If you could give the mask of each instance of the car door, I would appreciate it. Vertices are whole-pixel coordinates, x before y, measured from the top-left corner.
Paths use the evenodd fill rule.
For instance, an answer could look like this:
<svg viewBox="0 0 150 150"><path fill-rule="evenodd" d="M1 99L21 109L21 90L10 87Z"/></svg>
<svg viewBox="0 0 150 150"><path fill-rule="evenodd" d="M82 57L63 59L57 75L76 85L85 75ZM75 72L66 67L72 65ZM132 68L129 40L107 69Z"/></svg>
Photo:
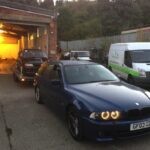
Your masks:
<svg viewBox="0 0 150 150"><path fill-rule="evenodd" d="M45 73L44 78L45 78L44 81L44 91L45 89L44 93L46 94L44 94L46 99L45 99L48 106L52 108L53 109L60 111L61 108L59 107L62 107L61 103L60 103L64 97L63 95L64 91L63 83L62 79L61 75L62 77L60 66L57 64L53 64L55 65L49 65Z"/></svg>
<svg viewBox="0 0 150 150"><path fill-rule="evenodd" d="M53 97L52 101L54 101L54 108L57 112L62 113L64 112L65 105L66 101L66 97L64 89L64 84L62 76L62 71L60 65L56 64L58 65L54 65L53 69L51 73L52 73L50 79L51 80L47 83L49 83L49 87L51 87L52 97Z"/></svg>

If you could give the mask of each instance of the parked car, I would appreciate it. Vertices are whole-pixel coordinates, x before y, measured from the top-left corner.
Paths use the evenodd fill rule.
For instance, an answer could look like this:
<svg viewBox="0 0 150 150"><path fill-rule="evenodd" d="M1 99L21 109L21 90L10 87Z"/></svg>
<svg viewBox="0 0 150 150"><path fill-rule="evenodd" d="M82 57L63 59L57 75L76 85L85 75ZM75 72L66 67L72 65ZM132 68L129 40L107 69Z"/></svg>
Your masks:
<svg viewBox="0 0 150 150"><path fill-rule="evenodd" d="M111 72L103 66L92 62L84 61L60 61L48 63L41 69L40 73L36 79L35 84L35 100L39 103L44 103L48 105L53 111L58 113L62 117L66 116L67 120L68 128L70 133L75 140L81 140L84 138L88 138L93 139L99 141L108 141L113 140L119 138L125 138L144 134L150 132L150 92L144 90L129 84L122 81Z"/></svg>
<svg viewBox="0 0 150 150"><path fill-rule="evenodd" d="M77 60L90 61L91 60L90 57L90 52L88 51L71 51L70 54L70 60Z"/></svg>
<svg viewBox="0 0 150 150"><path fill-rule="evenodd" d="M142 86L149 86L150 88L150 42L138 42L136 43L120 43L112 44L109 51L108 64L109 69L122 78L128 81L129 83Z"/></svg>
<svg viewBox="0 0 150 150"><path fill-rule="evenodd" d="M17 63L16 61L16 66L14 70L13 75L15 81L23 81L21 82L28 81L33 81L35 73L37 72L41 64L49 58L47 57L46 53L41 50L35 49L26 49L22 51L21 51L18 56Z"/></svg>

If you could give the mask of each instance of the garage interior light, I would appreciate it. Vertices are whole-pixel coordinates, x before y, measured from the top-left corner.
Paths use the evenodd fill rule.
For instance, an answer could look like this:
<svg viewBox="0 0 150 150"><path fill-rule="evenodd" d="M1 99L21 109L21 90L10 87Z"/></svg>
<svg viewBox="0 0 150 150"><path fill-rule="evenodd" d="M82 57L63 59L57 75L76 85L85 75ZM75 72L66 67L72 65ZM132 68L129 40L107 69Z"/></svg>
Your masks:
<svg viewBox="0 0 150 150"><path fill-rule="evenodd" d="M32 35L30 35L30 40L34 40L34 36Z"/></svg>
<svg viewBox="0 0 150 150"><path fill-rule="evenodd" d="M0 33L5 33L5 31L0 29Z"/></svg>

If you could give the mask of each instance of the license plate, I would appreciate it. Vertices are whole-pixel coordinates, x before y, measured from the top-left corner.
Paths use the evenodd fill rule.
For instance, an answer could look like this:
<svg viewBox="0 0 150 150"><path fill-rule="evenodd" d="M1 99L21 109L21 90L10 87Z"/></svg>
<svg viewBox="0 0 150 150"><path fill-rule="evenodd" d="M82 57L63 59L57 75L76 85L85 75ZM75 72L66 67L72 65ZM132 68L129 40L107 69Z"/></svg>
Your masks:
<svg viewBox="0 0 150 150"><path fill-rule="evenodd" d="M149 128L150 126L150 120L145 121L131 124L130 127L130 131L133 131L142 129Z"/></svg>

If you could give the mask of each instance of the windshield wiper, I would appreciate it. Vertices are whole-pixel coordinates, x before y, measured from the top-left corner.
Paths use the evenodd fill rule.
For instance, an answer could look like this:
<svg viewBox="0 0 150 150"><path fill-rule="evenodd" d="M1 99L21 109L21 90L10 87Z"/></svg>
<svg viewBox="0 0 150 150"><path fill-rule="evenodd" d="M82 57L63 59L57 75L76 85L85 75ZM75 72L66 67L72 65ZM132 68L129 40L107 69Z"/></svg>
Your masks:
<svg viewBox="0 0 150 150"><path fill-rule="evenodd" d="M70 84L83 84L94 83L103 82L114 81L118 81L116 80L99 80L95 81L89 81L85 82L73 83Z"/></svg>
<svg viewBox="0 0 150 150"><path fill-rule="evenodd" d="M96 81L91 81L87 82L90 83L101 82L114 81L116 80L98 80Z"/></svg>
<svg viewBox="0 0 150 150"><path fill-rule="evenodd" d="M102 80L98 82L106 82L113 81L117 81L115 80Z"/></svg>

